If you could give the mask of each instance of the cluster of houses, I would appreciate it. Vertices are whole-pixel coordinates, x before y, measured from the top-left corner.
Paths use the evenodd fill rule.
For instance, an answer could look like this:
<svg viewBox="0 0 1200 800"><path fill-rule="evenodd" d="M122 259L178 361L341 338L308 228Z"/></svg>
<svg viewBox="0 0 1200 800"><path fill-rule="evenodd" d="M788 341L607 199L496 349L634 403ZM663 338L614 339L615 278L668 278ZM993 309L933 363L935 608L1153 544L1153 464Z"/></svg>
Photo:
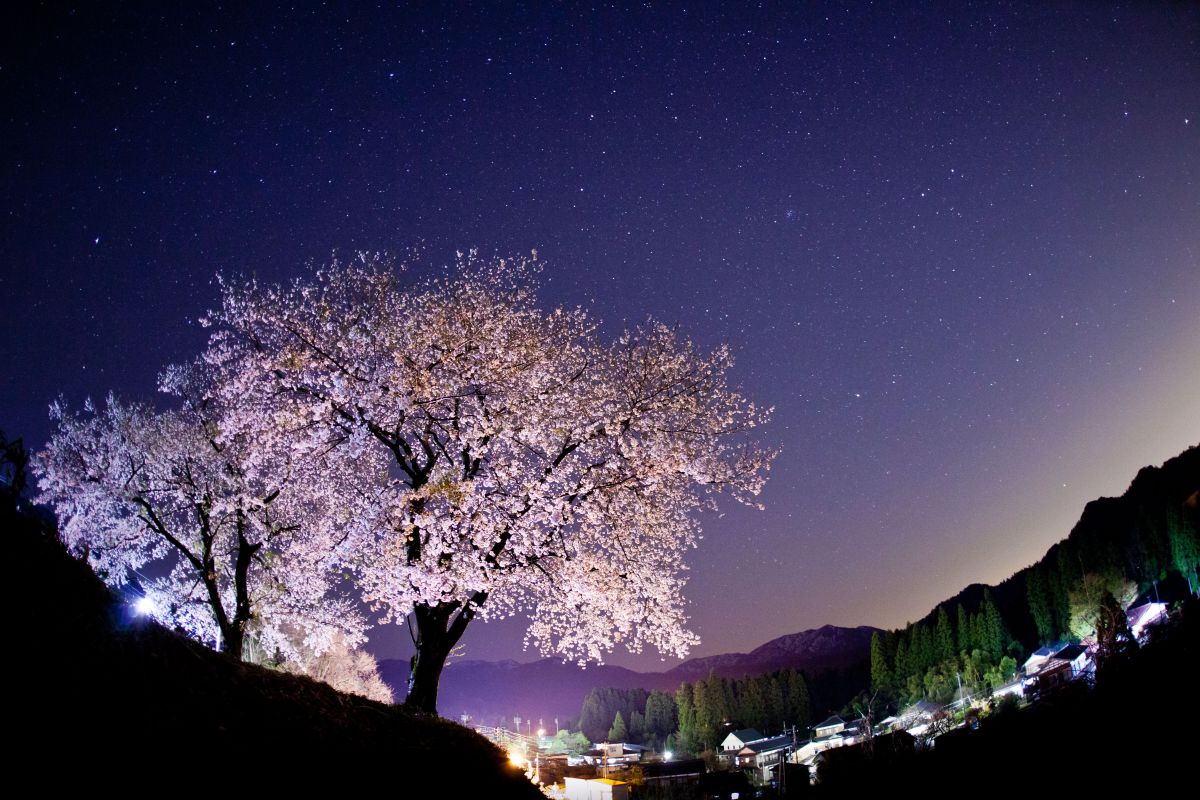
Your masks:
<svg viewBox="0 0 1200 800"><path fill-rule="evenodd" d="M834 715L814 727L812 737L802 741L794 730L769 737L754 729L731 730L720 743L717 758L723 770L715 774L708 771L702 759L679 760L659 759L645 747L626 743L600 745L582 757L582 762L595 767L601 778L567 777L557 796L570 800L627 800L630 785L609 775L622 776L623 770L635 765L641 770L641 780L650 784L698 783L725 775L745 781L752 776L755 783L780 785L782 780L813 779L830 750L862 744L866 739L889 736L903 737L910 747L921 741L932 741L938 721L949 719L949 712L969 704L970 697L961 697L947 708L924 699L875 724L865 719L847 720ZM1026 660L1015 681L992 692L994 697L1010 694L1020 697L1041 695L1074 680L1089 679L1094 674L1093 643L1055 642L1037 650ZM1147 628L1167 618L1167 604L1146 600L1131 606L1126 613L1129 626L1136 639L1143 640ZM735 797L739 793L735 790L714 792L706 790L705 796Z"/></svg>
<svg viewBox="0 0 1200 800"><path fill-rule="evenodd" d="M1086 640L1079 644L1055 642L1038 649L1025 661L1022 670L1023 678L1020 682L1020 694L1027 695L1052 691L1071 681L1082 679L1090 679L1094 676L1095 664L1093 659L1094 643ZM1143 641L1148 628L1164 620L1167 615L1167 604L1146 598L1126 610L1126 621L1136 640Z"/></svg>

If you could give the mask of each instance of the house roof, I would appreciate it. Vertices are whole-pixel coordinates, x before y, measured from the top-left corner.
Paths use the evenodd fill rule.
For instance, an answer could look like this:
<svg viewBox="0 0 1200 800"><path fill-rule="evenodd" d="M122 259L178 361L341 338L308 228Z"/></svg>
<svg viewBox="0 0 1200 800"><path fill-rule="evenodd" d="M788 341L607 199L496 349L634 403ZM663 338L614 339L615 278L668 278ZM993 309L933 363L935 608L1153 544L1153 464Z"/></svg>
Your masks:
<svg viewBox="0 0 1200 800"><path fill-rule="evenodd" d="M1073 661L1081 655L1086 653L1086 648L1078 644L1072 644L1057 652L1054 657L1060 659L1067 661Z"/></svg>
<svg viewBox="0 0 1200 800"><path fill-rule="evenodd" d="M1164 604L1151 602L1129 608L1126 613L1128 624L1132 627L1140 624L1148 620L1153 620L1165 613L1166 605Z"/></svg>
<svg viewBox="0 0 1200 800"><path fill-rule="evenodd" d="M761 753L781 749L785 747L791 746L793 740L790 735L782 735L760 740L752 743L748 743L744 749L748 749L756 753Z"/></svg>
<svg viewBox="0 0 1200 800"><path fill-rule="evenodd" d="M743 744L765 738L762 733L752 728L733 730L729 735L742 742Z"/></svg>
<svg viewBox="0 0 1200 800"><path fill-rule="evenodd" d="M814 726L816 728L821 728L830 727L838 725L844 725L846 724L844 720L838 716L834 715L818 725Z"/></svg>
<svg viewBox="0 0 1200 800"><path fill-rule="evenodd" d="M1030 658L1031 659L1035 657L1048 658L1052 656L1060 650L1069 644L1063 641L1054 641L1034 651Z"/></svg>
<svg viewBox="0 0 1200 800"><path fill-rule="evenodd" d="M909 716L921 714L932 714L940 710L941 706L926 699L922 698L909 706L902 711L902 716Z"/></svg>

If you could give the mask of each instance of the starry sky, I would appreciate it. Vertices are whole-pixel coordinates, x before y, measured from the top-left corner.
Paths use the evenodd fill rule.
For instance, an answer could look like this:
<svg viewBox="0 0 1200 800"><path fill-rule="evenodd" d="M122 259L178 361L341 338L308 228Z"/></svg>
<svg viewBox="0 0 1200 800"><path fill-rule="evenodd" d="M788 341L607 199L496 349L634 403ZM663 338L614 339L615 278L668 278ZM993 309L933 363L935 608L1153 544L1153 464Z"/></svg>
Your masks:
<svg viewBox="0 0 1200 800"><path fill-rule="evenodd" d="M1066 534L1089 498L1121 493L1141 465L1162 462L1200 439L1200 7L1192 3L810 3L599 6L297 4L30 4L4 11L0 113L0 429L39 448L51 432L46 407L55 396L152 398L159 369L195 355L205 338L195 319L215 303L217 270L282 281L338 251L419 251L431 270L467 247L504 255L538 250L547 267L544 303L585 306L612 332L649 315L678 325L705 346L730 341L739 357L733 378L757 402L777 408L765 437L783 448L763 497L767 509L707 518L687 591L701 655L751 648L775 636L825 624L899 626L970 582L1002 580ZM520 626L508 621L467 632L468 657L523 659ZM406 633L383 628L372 643L383 657L402 655ZM654 654L609 661L642 668L667 668Z"/></svg>

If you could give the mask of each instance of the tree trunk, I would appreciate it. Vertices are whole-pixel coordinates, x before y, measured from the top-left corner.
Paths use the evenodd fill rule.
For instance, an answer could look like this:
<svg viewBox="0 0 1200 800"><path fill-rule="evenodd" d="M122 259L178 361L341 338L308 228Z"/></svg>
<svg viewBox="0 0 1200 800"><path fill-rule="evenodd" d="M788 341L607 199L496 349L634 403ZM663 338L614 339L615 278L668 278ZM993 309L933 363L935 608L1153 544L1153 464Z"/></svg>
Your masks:
<svg viewBox="0 0 1200 800"><path fill-rule="evenodd" d="M434 606L420 604L413 609L417 631L416 652L412 658L408 695L404 704L409 708L435 714L440 677L447 657L455 642L451 642L447 624L452 610L445 603Z"/></svg>
<svg viewBox="0 0 1200 800"><path fill-rule="evenodd" d="M408 695L404 704L407 708L437 714L437 697L440 679L447 657L461 638L468 624L474 616L474 610L487 595L479 595L464 608L460 603L440 603L436 605L418 604L413 611L417 631L416 642L416 652L412 658Z"/></svg>
<svg viewBox="0 0 1200 800"><path fill-rule="evenodd" d="M230 654L242 661L246 634L252 615L252 610L249 585L249 574L255 555L262 547L262 543L252 543L245 538L245 521L243 512L239 509L237 515L238 550L236 555L234 581L235 605L234 617L230 624L231 634L236 637L236 652L230 650Z"/></svg>

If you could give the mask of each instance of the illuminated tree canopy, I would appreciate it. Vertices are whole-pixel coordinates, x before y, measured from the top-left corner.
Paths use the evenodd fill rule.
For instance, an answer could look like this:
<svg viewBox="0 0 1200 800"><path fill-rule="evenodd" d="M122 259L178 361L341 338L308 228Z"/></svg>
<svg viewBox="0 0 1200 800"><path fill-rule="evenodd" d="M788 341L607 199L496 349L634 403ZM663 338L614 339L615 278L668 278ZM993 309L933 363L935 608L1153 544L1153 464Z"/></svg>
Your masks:
<svg viewBox="0 0 1200 800"><path fill-rule="evenodd" d="M652 320L605 343L582 309L542 311L536 303L537 260L485 260L462 255L452 278L406 282L403 271L369 258L334 264L288 286L265 286L253 280L223 282L223 303L207 320L215 329L202 360L178 374L204 374L215 401L231 409L231 431L257 439L265 452L287 452L292 461L321 464L309 473L306 493L337 509L337 561L355 575L365 600L392 619L410 624L416 645L408 704L433 711L444 659L473 619L528 614L528 641L543 651L582 661L600 659L619 644L636 653L646 646L681 656L698 640L687 628L683 595L686 550L698 543L697 510L713 507L718 492L753 505L774 455L746 435L768 416L725 382L733 358L725 346L704 354L677 332Z"/></svg>
<svg viewBox="0 0 1200 800"><path fill-rule="evenodd" d="M83 414L70 413L60 401L51 408L59 428L34 465L42 491L36 501L54 504L60 523L59 532L68 548L87 559L100 576L117 588L136 579L157 619L242 659L250 642L273 657L295 658L300 651L322 653L336 636L345 647L363 642L364 621L350 600L337 594L328 556L333 550L318 499L303 497L295 490L296 466L223 429L218 414L205 414L190 401L177 411L158 412L143 404L124 404L111 397L102 409L88 403Z"/></svg>

